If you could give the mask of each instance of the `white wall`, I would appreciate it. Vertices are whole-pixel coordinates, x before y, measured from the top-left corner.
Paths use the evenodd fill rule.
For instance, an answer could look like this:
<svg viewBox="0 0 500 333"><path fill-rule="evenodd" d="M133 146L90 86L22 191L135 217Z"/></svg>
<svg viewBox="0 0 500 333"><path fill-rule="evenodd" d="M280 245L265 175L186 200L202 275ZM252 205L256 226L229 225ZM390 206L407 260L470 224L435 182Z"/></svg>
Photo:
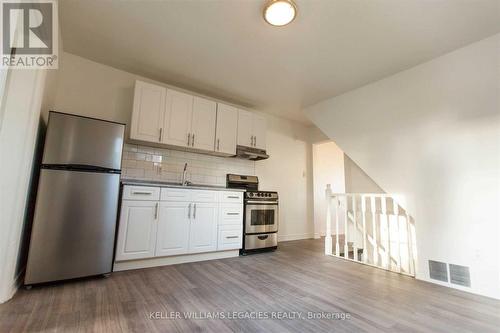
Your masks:
<svg viewBox="0 0 500 333"><path fill-rule="evenodd" d="M418 247L417 279L429 280L428 260L432 259L470 267L472 286L469 290L475 293L500 298L500 133L500 35L495 35L398 74L315 105L306 110L313 122L331 138L387 192L399 194L401 203L415 217Z"/></svg>
<svg viewBox="0 0 500 333"><path fill-rule="evenodd" d="M333 193L346 193L344 167L344 152L332 141L325 142L313 144L313 168L314 222L315 238L325 235L326 227L326 202L325 193L327 184L331 184ZM339 234L344 234L344 214L339 214ZM337 230L333 230L334 235Z"/></svg>
<svg viewBox="0 0 500 333"><path fill-rule="evenodd" d="M3 99L6 86L6 82L7 78L8 70L7 68L0 68L0 129L1 131L3 116L4 108L2 107L3 103Z"/></svg>
<svg viewBox="0 0 500 333"><path fill-rule="evenodd" d="M311 145L310 141L311 129L299 123L270 115L264 114L268 120L267 149L271 157L267 160L256 162L255 172L259 177L261 189L280 191L280 217L279 236L280 240L313 237L312 187ZM65 52L62 57L56 79L51 80L51 85L56 85L54 97L49 99L48 108L55 110L121 122L129 124L132 112L134 81L138 79L155 83L168 87L168 85L145 78L82 58Z"/></svg>
<svg viewBox="0 0 500 333"><path fill-rule="evenodd" d="M259 187L263 190L279 191L280 211L279 240L282 241L309 238L313 237L314 230L313 219L312 180L312 158L311 143L309 142L310 128L293 121L288 120L270 115L266 115L267 123L267 151L270 156L267 160L260 161L255 163L255 172L260 182Z"/></svg>
<svg viewBox="0 0 500 333"><path fill-rule="evenodd" d="M26 206L29 193L30 180L38 130L40 111L45 83L46 70L28 70L20 69L18 70L10 70L6 84L6 89L2 109L3 118L0 133L0 283L0 303L9 299L15 292L24 267L22 262L23 230L28 227L25 223Z"/></svg>
<svg viewBox="0 0 500 333"><path fill-rule="evenodd" d="M345 189L347 193L384 193L383 189L379 185L373 181L373 179L352 160L348 155L344 155L344 162L345 184Z"/></svg>

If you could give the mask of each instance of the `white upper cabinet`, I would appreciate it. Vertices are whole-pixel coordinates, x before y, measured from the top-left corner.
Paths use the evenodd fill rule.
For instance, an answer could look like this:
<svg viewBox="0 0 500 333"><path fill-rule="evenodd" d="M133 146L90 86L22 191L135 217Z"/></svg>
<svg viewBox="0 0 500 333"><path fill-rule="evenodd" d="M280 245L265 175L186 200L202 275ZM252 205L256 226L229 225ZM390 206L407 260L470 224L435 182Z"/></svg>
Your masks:
<svg viewBox="0 0 500 333"><path fill-rule="evenodd" d="M217 105L217 122L216 126L215 149L216 152L232 155L236 154L238 119L238 110L234 107L219 103Z"/></svg>
<svg viewBox="0 0 500 333"><path fill-rule="evenodd" d="M214 147L216 122L216 112L217 106L216 102L199 97L194 97L192 116L191 137L190 139L191 147L198 149L213 151Z"/></svg>
<svg viewBox="0 0 500 333"><path fill-rule="evenodd" d="M253 117L253 133L254 137L253 142L253 146L257 148L264 149L266 148L266 137L267 127L266 120L263 116L254 114Z"/></svg>
<svg viewBox="0 0 500 333"><path fill-rule="evenodd" d="M191 145L191 129L193 109L193 103L194 97L188 94L169 89L167 91L166 98L165 115L163 125L163 137L162 142L166 144L187 147Z"/></svg>
<svg viewBox="0 0 500 333"><path fill-rule="evenodd" d="M136 80L135 89L134 102L131 125L130 134L131 139L154 142L160 142L161 131L164 115L166 91L166 88Z"/></svg>
<svg viewBox="0 0 500 333"><path fill-rule="evenodd" d="M211 100L141 81L136 81L133 110L130 133L131 139L179 147L190 148L200 151L214 152L219 155L236 155L236 145L265 149L266 145L266 119L262 116L221 103L217 103Z"/></svg>
<svg viewBox="0 0 500 333"><path fill-rule="evenodd" d="M239 110L238 115L238 145L263 149L267 148L266 147L266 134L267 128L266 121L264 117L244 110Z"/></svg>
<svg viewBox="0 0 500 333"><path fill-rule="evenodd" d="M253 114L250 112L242 110L239 110L238 115L238 145L246 146L249 147L253 147Z"/></svg>

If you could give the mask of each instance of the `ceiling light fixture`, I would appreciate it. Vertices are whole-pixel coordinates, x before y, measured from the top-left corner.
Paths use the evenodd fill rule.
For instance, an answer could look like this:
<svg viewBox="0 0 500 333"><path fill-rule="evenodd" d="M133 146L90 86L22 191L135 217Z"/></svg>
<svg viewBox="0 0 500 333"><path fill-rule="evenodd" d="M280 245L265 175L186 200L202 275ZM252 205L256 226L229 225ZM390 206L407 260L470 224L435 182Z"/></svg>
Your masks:
<svg viewBox="0 0 500 333"><path fill-rule="evenodd" d="M292 0L268 0L265 6L263 14L265 21L274 26L283 26L288 24L294 20L296 16L297 10L296 6Z"/></svg>

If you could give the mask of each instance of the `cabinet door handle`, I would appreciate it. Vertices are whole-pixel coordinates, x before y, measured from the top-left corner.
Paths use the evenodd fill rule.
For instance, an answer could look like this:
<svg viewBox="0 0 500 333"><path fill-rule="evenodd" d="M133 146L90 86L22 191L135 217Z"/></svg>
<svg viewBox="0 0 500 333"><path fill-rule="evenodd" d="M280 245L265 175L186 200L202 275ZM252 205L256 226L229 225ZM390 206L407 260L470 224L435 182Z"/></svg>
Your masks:
<svg viewBox="0 0 500 333"><path fill-rule="evenodd" d="M217 139L217 151L219 151L220 147L219 149L220 143L220 139Z"/></svg>
<svg viewBox="0 0 500 333"><path fill-rule="evenodd" d="M227 215L238 215L241 213L234 213L228 212Z"/></svg>
<svg viewBox="0 0 500 333"><path fill-rule="evenodd" d="M158 213L159 203L156 203L155 208L155 218L157 221L158 217Z"/></svg>
<svg viewBox="0 0 500 333"><path fill-rule="evenodd" d="M253 134L251 137L251 146L253 146Z"/></svg>
<svg viewBox="0 0 500 333"><path fill-rule="evenodd" d="M194 148L195 138L195 134L192 134L192 145Z"/></svg>
<svg viewBox="0 0 500 333"><path fill-rule="evenodd" d="M241 197L237 196L227 196L227 198L234 199L238 199Z"/></svg>
<svg viewBox="0 0 500 333"><path fill-rule="evenodd" d="M226 239L232 239L239 238L239 236L226 236Z"/></svg>
<svg viewBox="0 0 500 333"><path fill-rule="evenodd" d="M159 133L159 142L163 141L162 140L162 128L160 128Z"/></svg>
<svg viewBox="0 0 500 333"><path fill-rule="evenodd" d="M256 147L256 144L257 138L258 137L254 136L254 147Z"/></svg>
<svg viewBox="0 0 500 333"><path fill-rule="evenodd" d="M152 195L153 193L154 192L138 191L132 191L132 194L137 195Z"/></svg>
<svg viewBox="0 0 500 333"><path fill-rule="evenodd" d="M192 218L191 217L191 202L188 206L188 219Z"/></svg>
<svg viewBox="0 0 500 333"><path fill-rule="evenodd" d="M196 219L196 207L197 207L195 202L194 207L193 218Z"/></svg>
<svg viewBox="0 0 500 333"><path fill-rule="evenodd" d="M190 139L191 135L192 134L188 133L188 141L187 145L190 146Z"/></svg>

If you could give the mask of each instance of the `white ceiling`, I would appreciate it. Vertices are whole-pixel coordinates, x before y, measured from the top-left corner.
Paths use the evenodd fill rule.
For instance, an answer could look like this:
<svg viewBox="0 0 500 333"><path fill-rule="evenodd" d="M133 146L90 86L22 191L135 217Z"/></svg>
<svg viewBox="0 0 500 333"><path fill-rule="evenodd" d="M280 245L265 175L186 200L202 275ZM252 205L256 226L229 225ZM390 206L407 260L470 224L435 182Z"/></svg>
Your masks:
<svg viewBox="0 0 500 333"><path fill-rule="evenodd" d="M264 0L171 0L163 1L59 0L64 50L92 60L163 82L291 119L308 122L301 111L306 106L372 82L496 33L500 31L500 0L296 0L299 11L295 21L284 27L272 27L264 22L261 15Z"/></svg>

